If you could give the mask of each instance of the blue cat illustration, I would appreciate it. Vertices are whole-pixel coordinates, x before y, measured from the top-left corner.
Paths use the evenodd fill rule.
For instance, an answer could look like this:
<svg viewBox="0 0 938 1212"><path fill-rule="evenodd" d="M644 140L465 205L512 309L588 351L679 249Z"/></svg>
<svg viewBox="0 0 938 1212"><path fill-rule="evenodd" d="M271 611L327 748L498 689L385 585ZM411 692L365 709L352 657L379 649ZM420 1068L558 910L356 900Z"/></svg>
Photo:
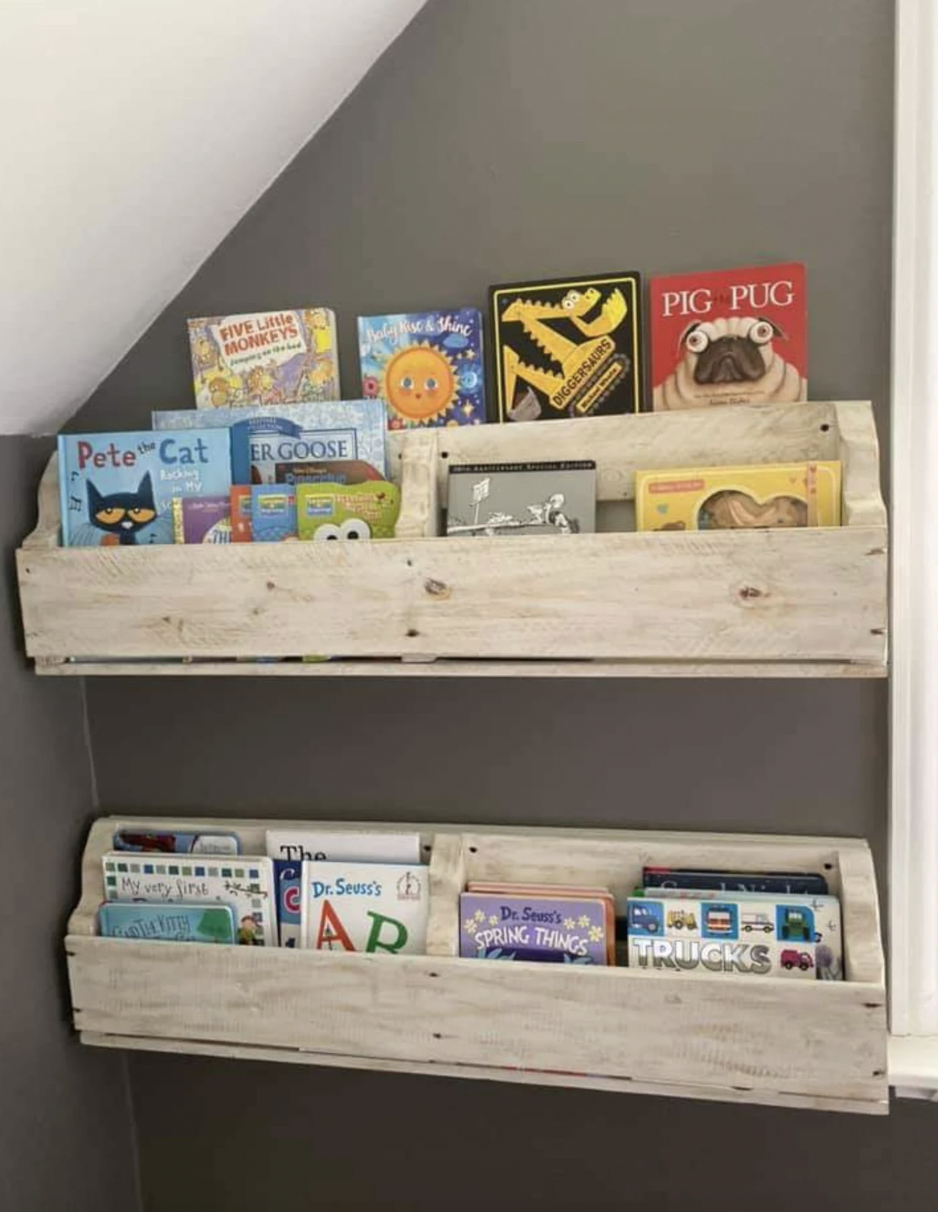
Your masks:
<svg viewBox="0 0 938 1212"><path fill-rule="evenodd" d="M137 545L137 534L153 521L157 516L150 473L146 472L135 491L125 491L103 494L98 491L90 480L87 484L89 519L91 525L105 532L108 537L102 540L104 545Z"/></svg>

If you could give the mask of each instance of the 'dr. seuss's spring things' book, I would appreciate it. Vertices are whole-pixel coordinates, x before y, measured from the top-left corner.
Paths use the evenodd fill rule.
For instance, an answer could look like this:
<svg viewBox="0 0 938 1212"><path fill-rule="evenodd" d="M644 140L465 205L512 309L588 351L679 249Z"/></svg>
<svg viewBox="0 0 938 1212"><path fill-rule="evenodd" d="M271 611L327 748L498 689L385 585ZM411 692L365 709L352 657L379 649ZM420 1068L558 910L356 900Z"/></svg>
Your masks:
<svg viewBox="0 0 938 1212"><path fill-rule="evenodd" d="M452 311L436 311L358 318L358 330L363 396L382 399L387 405L389 425L392 429L428 426L480 424L486 420L482 325L482 314L476 309L468 308Z"/></svg>
<svg viewBox="0 0 938 1212"><path fill-rule="evenodd" d="M548 895L546 889L542 896L473 892L466 892L460 895L460 956L467 958L571 963L604 965L611 962L613 942L611 909L606 900Z"/></svg>
<svg viewBox="0 0 938 1212"><path fill-rule="evenodd" d="M199 409L251 405L266 405L333 400L340 397L335 318L330 308L314 307L305 309L189 319L188 324L196 401Z"/></svg>
<svg viewBox="0 0 938 1212"><path fill-rule="evenodd" d="M301 947L322 950L422 954L425 950L429 900L429 870L427 866L304 861L302 870Z"/></svg>
<svg viewBox="0 0 938 1212"><path fill-rule="evenodd" d="M653 407L657 412L713 405L760 402L786 403L807 400L807 311L805 266L797 262L754 268L673 275L651 279L649 289Z"/></svg>
<svg viewBox="0 0 938 1212"><path fill-rule="evenodd" d="M135 546L174 542L172 502L175 497L191 498L229 493L231 478L229 434L226 430L192 428L180 431L79 434L59 435L58 444L63 546Z"/></svg>
<svg viewBox="0 0 938 1212"><path fill-rule="evenodd" d="M558 281L524 283L492 287L490 297L496 378L495 419L501 422L569 418L638 412L642 402L642 295L640 274L630 272Z"/></svg>

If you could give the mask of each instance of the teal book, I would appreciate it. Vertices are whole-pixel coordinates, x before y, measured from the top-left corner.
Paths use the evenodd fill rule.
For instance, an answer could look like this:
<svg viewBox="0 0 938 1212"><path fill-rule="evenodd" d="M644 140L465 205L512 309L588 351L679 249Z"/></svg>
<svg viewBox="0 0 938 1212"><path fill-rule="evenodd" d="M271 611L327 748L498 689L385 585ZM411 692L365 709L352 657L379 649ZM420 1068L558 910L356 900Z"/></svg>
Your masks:
<svg viewBox="0 0 938 1212"><path fill-rule="evenodd" d="M173 500L229 494L231 483L230 442L228 430L190 429L166 431L59 435L58 446L63 546L139 546L174 543Z"/></svg>
<svg viewBox="0 0 938 1212"><path fill-rule="evenodd" d="M251 489L251 522L253 542L277 542L297 538L297 512L295 488L291 485L277 484L273 485L253 485Z"/></svg>
<svg viewBox="0 0 938 1212"><path fill-rule="evenodd" d="M237 940L237 923L233 906L216 904L194 905L155 903L113 903L103 904L98 911L98 934L104 937L126 938L141 941L174 941L219 944L235 944Z"/></svg>

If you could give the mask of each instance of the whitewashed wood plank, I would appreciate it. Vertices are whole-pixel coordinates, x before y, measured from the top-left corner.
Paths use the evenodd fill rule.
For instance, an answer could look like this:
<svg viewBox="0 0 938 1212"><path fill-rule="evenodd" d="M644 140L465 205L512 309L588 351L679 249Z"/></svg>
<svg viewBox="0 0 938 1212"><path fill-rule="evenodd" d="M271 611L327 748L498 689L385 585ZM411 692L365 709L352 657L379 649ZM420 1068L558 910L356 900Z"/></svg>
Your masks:
<svg viewBox="0 0 938 1212"><path fill-rule="evenodd" d="M81 1032L81 1043L93 1046L161 1053L172 1052L237 1060L252 1060L477 1080L484 1080L561 1088L587 1089L610 1093L640 1094L817 1110L883 1115L889 1112L889 1100L855 1100L782 1094L772 1091L755 1091L742 1087L705 1087L686 1084L637 1082L627 1079L539 1071L533 1072L476 1065L451 1065L423 1062L391 1061L377 1058L309 1053L298 1050L203 1043L195 1041L107 1035L94 1032Z"/></svg>
<svg viewBox="0 0 938 1212"><path fill-rule="evenodd" d="M58 455L56 451L51 457L41 478L38 493L38 511L36 528L23 541L22 548L44 550L57 548L61 540L59 483L58 476Z"/></svg>
<svg viewBox="0 0 938 1212"><path fill-rule="evenodd" d="M402 496L402 508L395 530L396 538L420 538L437 536L440 532L440 516L436 465L438 454L438 430L416 430L406 433L406 442L401 443L398 451L389 453L391 463L398 462Z"/></svg>
<svg viewBox="0 0 938 1212"><path fill-rule="evenodd" d="M462 834L440 832L433 837L429 872L430 884L430 914L428 923L426 953L431 956L458 956L459 932L459 898L466 885L466 855Z"/></svg>
<svg viewBox="0 0 938 1212"><path fill-rule="evenodd" d="M838 402L833 405L836 414L837 456L842 464L843 490L843 521L845 525L886 526L887 514L880 490L880 453L876 427L871 405L858 403Z"/></svg>

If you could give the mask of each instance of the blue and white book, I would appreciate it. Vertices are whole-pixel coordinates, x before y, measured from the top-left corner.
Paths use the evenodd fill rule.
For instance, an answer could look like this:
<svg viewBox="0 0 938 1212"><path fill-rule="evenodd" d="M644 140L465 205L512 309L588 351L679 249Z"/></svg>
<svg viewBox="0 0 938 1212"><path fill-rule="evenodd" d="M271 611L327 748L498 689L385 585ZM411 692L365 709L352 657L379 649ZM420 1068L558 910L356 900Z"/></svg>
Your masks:
<svg viewBox="0 0 938 1212"><path fill-rule="evenodd" d="M230 429L232 482L236 484L276 483L276 463L296 463L344 460L361 460L375 467L383 479L386 475L386 410L382 400L312 402L303 404L237 407L191 410L157 411L152 414L153 429L157 431L206 426Z"/></svg>
<svg viewBox="0 0 938 1212"><path fill-rule="evenodd" d="M416 864L421 862L420 834L415 832L408 833L319 829L304 829L266 830L266 851L273 859L298 861L306 860L367 863Z"/></svg>
<svg viewBox="0 0 938 1212"><path fill-rule="evenodd" d="M59 435L58 446L63 546L139 546L174 542L172 499L228 494L231 486L230 438L228 432L201 426L175 430Z"/></svg>
<svg viewBox="0 0 938 1212"><path fill-rule="evenodd" d="M131 939L139 941L174 941L216 944L232 944L236 943L237 925L234 909L229 905L209 904L197 905L135 902L129 903L110 902L99 907L97 918L99 936Z"/></svg>
<svg viewBox="0 0 938 1212"><path fill-rule="evenodd" d="M251 488L251 525L253 542L278 542L297 538L297 512L295 488L291 485L253 484Z"/></svg>
<svg viewBox="0 0 938 1212"><path fill-rule="evenodd" d="M115 832L113 839L113 849L131 852L150 852L172 854L193 853L234 855L241 852L240 838L233 832L192 832L158 828L126 827Z"/></svg>

